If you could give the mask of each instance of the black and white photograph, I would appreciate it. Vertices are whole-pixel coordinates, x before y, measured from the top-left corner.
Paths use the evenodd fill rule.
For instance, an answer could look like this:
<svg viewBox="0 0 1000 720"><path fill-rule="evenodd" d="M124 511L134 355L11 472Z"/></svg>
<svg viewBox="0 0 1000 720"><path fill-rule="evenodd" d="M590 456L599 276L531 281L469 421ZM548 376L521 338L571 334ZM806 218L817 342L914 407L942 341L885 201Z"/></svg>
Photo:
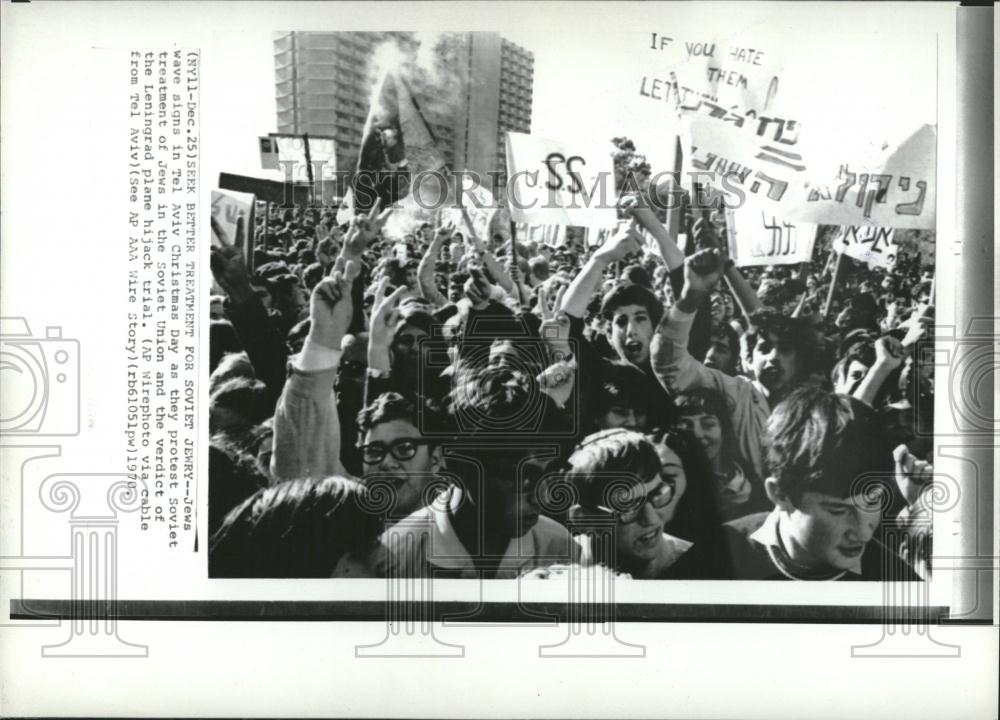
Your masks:
<svg viewBox="0 0 1000 720"><path fill-rule="evenodd" d="M607 40L646 63L618 69L619 94L601 98L579 92L574 107L546 95L558 72L529 45L490 32L289 32L273 37L275 133L260 140L278 152L260 155L272 178L225 175L213 195L209 367L209 577L328 577L547 578L596 564L624 580L809 580L920 581L932 573L936 134L934 86L894 72L913 62L933 73L935 37L898 40L884 67L860 77L843 68L815 67L814 58L872 38L835 38L812 48L780 35L629 34ZM304 192L259 200L253 183L298 185ZM809 107L838 78L848 101ZM856 107L879 93L879 120L858 122ZM620 102L635 107L630 117L591 107ZM579 126L560 135L568 116Z"/></svg>
<svg viewBox="0 0 1000 720"><path fill-rule="evenodd" d="M996 365L994 9L978 3L392 1L388 2L28 2L0 3L0 714L7 718L160 716L961 718L997 716Z"/></svg>

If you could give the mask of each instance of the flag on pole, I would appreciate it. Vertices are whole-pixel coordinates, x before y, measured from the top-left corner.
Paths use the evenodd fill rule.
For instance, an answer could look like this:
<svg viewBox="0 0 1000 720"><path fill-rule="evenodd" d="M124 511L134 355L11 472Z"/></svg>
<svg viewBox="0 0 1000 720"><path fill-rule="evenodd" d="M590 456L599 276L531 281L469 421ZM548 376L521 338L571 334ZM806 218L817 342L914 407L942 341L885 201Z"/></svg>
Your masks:
<svg viewBox="0 0 1000 720"><path fill-rule="evenodd" d="M395 72L385 72L379 83L368 116L363 133L357 168L351 186L354 209L364 211L370 208L377 199L381 199L383 209L410 195L412 180L421 172L444 169L444 156L406 81Z"/></svg>

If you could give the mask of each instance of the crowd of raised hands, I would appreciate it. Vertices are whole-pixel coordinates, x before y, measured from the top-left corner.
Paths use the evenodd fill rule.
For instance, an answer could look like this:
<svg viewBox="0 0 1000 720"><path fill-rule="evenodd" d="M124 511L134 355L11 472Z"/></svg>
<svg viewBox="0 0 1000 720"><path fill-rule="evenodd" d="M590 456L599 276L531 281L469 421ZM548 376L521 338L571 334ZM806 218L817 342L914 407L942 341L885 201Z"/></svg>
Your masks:
<svg viewBox="0 0 1000 720"><path fill-rule="evenodd" d="M929 575L933 371L921 349L933 340L933 275L908 257L890 271L847 262L839 271L827 251L802 266L738 268L728 256L724 222L718 210L676 210L662 223L638 196L621 202L619 226L597 245L575 238L558 248L511 237L506 231L479 238L470 229L415 220L409 232L390 237L384 229L393 209L376 206L338 225L334 208L285 209L261 214L252 232L239 220L233 238L213 219L210 373L210 572L215 576L311 577L433 574L458 577L552 577L570 568L596 568L637 579L910 579Z"/></svg>

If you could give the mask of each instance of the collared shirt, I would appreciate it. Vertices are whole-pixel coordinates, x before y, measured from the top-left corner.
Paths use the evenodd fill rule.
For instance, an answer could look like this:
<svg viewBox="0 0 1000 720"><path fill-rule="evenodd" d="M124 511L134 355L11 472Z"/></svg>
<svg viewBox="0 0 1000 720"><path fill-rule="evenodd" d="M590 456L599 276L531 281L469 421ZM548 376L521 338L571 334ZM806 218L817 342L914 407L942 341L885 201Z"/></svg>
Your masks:
<svg viewBox="0 0 1000 720"><path fill-rule="evenodd" d="M748 537L767 548L771 560L782 573L794 579L808 579L800 576L807 573L807 569L800 566L790 557L780 537L779 525L781 520L781 511L775 508L766 518L761 526ZM857 575L862 575L862 562L860 554L845 571L833 572L831 577L824 579L836 579L843 576L847 571Z"/></svg>
<svg viewBox="0 0 1000 720"><path fill-rule="evenodd" d="M433 575L445 577L476 578L480 576L471 556L455 532L452 521L455 512L462 501L462 490L453 486L441 492L430 505L423 507L386 530L381 539L390 556L391 573L399 577L425 577ZM501 560L495 578L500 579L516 578L534 568L577 561L578 552L568 531L560 523L540 515L535 525L522 536L510 540Z"/></svg>

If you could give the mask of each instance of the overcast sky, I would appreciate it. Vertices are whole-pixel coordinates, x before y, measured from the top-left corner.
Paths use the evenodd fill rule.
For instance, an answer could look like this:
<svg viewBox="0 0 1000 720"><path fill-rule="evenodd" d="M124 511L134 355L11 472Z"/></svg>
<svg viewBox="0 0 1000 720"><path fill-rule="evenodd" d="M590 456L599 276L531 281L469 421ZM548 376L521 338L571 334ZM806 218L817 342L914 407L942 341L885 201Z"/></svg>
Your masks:
<svg viewBox="0 0 1000 720"><path fill-rule="evenodd" d="M687 5L644 22L633 14L616 17L611 11L632 6L609 5L607 21L560 27L566 15L557 13L558 5L532 5L532 23L525 22L514 13L503 14L509 28L492 21L492 28L535 54L532 132L550 138L607 142L614 135L630 135L654 163L672 146L675 131L669 107L638 95L643 74L662 75L668 63L648 50L652 31L681 42L687 38L731 42L768 48L768 59L780 64L781 85L775 103L822 134L836 130L850 137L870 136L873 143L935 119L935 37L925 32L911 32L902 21L886 35L887 28L854 28L824 20L821 15L791 17L788 3L741 13L724 12L728 5L708 2L709 7ZM202 117L205 135L205 169L214 174L219 170L266 175L260 168L255 137L275 129L273 44L272 31L258 26L222 36L206 54ZM468 24L455 12L446 28L440 16L432 27L422 18L424 29L487 29L474 17ZM291 14L275 19L276 27L302 27ZM308 30L326 29L311 22ZM340 25L331 19L330 30Z"/></svg>

